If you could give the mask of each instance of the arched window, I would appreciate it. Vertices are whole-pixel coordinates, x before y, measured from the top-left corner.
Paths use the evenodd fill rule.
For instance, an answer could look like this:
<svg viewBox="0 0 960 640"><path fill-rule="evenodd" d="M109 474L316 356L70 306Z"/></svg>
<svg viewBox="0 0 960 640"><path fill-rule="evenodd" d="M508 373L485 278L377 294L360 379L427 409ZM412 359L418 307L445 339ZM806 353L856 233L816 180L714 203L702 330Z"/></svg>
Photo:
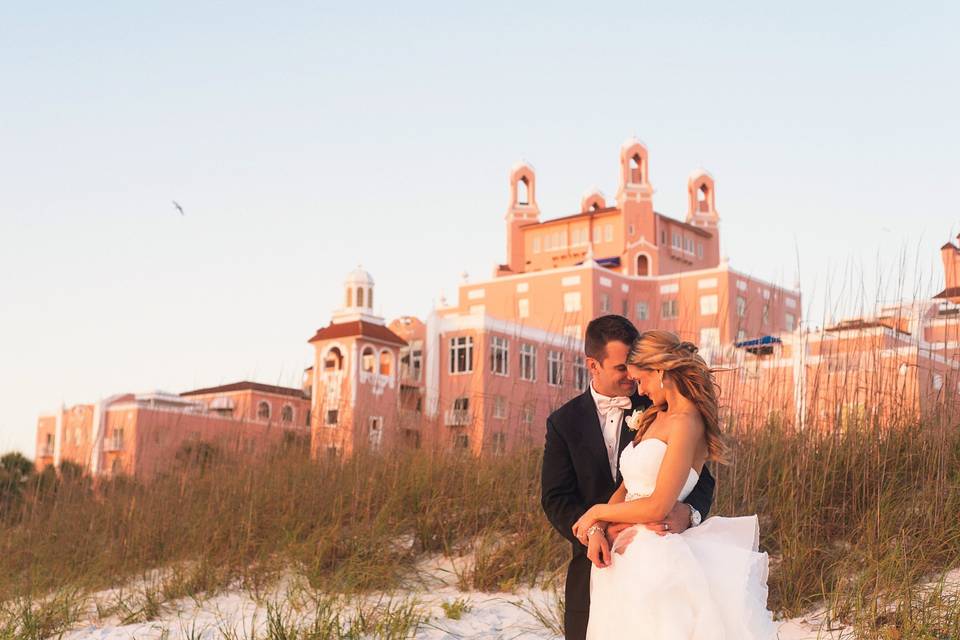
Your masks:
<svg viewBox="0 0 960 640"><path fill-rule="evenodd" d="M325 356L323 365L324 371L338 371L343 369L343 357L339 347L332 347Z"/></svg>
<svg viewBox="0 0 960 640"><path fill-rule="evenodd" d="M391 352L387 350L380 351L379 374L388 376L392 374L393 357Z"/></svg>
<svg viewBox="0 0 960 640"><path fill-rule="evenodd" d="M601 207L598 201L594 201L590 207L592 211L597 211L601 209Z"/></svg>
<svg viewBox="0 0 960 640"><path fill-rule="evenodd" d="M368 308L372 308L373 306L373 289L372 287L368 290L367 297L367 304Z"/></svg>
<svg viewBox="0 0 960 640"><path fill-rule="evenodd" d="M361 287L357 287L357 307L364 307L364 289Z"/></svg>
<svg viewBox="0 0 960 640"><path fill-rule="evenodd" d="M643 174L642 159L640 154L635 154L630 161L630 182L636 184L643 184Z"/></svg>
<svg viewBox="0 0 960 640"><path fill-rule="evenodd" d="M257 415L258 419L267 420L270 418L271 413L270 404L265 401L260 401L258 404Z"/></svg>
<svg viewBox="0 0 960 640"><path fill-rule="evenodd" d="M282 410L281 417L281 421L285 423L292 423L294 419L294 411L292 405L285 405Z"/></svg>
<svg viewBox="0 0 960 640"><path fill-rule="evenodd" d="M698 210L702 212L709 212L709 189L706 184L702 184L697 192Z"/></svg>
<svg viewBox="0 0 960 640"><path fill-rule="evenodd" d="M649 275L649 261L648 256L644 254L637 255L637 276L644 276Z"/></svg>
<svg viewBox="0 0 960 640"><path fill-rule="evenodd" d="M346 292L346 302L345 306L348 308L352 306L352 295L353 291L352 287L347 287Z"/></svg>
<svg viewBox="0 0 960 640"><path fill-rule="evenodd" d="M375 373L376 356L373 347L367 346L362 350L361 363L362 371L368 373Z"/></svg>
<svg viewBox="0 0 960 640"><path fill-rule="evenodd" d="M519 179L517 183L517 205L525 205L529 204L529 183L527 177L524 176Z"/></svg>

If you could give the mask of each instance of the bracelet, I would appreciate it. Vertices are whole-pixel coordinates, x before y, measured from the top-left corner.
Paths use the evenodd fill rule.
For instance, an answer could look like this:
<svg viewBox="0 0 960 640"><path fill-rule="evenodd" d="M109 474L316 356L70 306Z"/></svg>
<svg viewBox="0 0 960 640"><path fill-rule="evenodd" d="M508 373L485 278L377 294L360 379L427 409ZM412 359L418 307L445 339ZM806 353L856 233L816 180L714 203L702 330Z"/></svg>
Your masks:
<svg viewBox="0 0 960 640"><path fill-rule="evenodd" d="M604 527L598 524L593 524L587 531L587 536L588 538L596 533L600 532L601 533L605 532Z"/></svg>

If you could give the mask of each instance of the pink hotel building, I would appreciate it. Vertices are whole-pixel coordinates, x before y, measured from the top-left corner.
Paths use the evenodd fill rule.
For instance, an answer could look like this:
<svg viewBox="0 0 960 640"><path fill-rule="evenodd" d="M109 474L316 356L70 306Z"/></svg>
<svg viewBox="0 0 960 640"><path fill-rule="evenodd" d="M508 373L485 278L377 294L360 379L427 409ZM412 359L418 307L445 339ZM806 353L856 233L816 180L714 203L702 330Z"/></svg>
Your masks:
<svg viewBox="0 0 960 640"><path fill-rule="evenodd" d="M400 446L494 454L519 446L539 446L548 414L589 384L582 352L584 327L593 317L613 312L630 318L640 330L662 327L698 344L707 361L727 369L719 374L724 395L738 399L730 417L748 422L776 419L800 425L837 425L877 410L919 412L955 400L960 386L960 250L950 243L941 250L949 285L936 299L882 308L875 317L851 319L816 334L800 329L801 294L733 270L721 256L714 179L701 169L688 176L686 214L682 221L654 211L647 147L631 139L620 148L618 192L610 204L598 190L586 193L574 214L542 221L536 198L536 176L530 164L518 164L510 171L506 231L506 263L497 266L490 280L460 283L456 304L441 303L424 321L406 315L389 322L373 313L375 285L370 275L358 267L345 279L341 308L308 341L314 348L312 365L306 369L301 390L245 382L178 394L124 395L39 418L36 455L40 466L73 459L95 473L126 473L147 477L171 465L187 443L206 441L231 450L260 451L281 440L284 433L310 435L312 456L348 456L359 448L388 449Z"/></svg>
<svg viewBox="0 0 960 640"><path fill-rule="evenodd" d="M714 180L706 171L696 171L689 176L687 213L682 221L654 211L647 149L640 141L630 140L621 147L617 198L610 204L598 190L585 194L576 213L542 221L536 198L536 176L530 164L517 164L509 174L510 199L506 214L507 262L497 266L491 279L460 284L457 304L437 307L424 322L404 316L388 324L372 314L373 279L360 268L347 276L342 307L310 341L315 347L314 365L307 371L313 406L313 455L347 455L360 446L424 445L470 450L475 456L541 440L547 414L588 385L582 350L584 327L594 317L613 312L630 318L641 330L656 327L671 330L699 344L707 358L719 358L725 346L754 337L791 332L799 325L800 294L733 270L721 257Z"/></svg>

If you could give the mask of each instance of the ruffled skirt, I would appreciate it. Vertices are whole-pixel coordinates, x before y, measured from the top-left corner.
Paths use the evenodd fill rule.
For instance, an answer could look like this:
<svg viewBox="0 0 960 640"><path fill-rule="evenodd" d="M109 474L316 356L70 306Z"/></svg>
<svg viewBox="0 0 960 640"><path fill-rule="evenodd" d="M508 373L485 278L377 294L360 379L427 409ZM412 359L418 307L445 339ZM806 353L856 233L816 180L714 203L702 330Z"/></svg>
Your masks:
<svg viewBox="0 0 960 640"><path fill-rule="evenodd" d="M776 628L766 607L768 563L767 553L758 553L759 526L756 516L733 518L713 517L681 534L658 535L642 526L636 526L636 534L622 554L617 553L623 534L614 542L611 565L601 569L592 566L589 622L586 640L605 640L616 638L635 640L765 640L776 637Z"/></svg>

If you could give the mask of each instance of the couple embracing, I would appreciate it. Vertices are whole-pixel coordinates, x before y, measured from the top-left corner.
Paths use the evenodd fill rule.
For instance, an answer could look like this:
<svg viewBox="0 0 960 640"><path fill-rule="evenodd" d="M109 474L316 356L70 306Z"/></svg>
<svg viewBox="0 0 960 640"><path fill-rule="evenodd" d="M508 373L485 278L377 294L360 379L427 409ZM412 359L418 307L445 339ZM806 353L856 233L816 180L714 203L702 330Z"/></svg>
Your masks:
<svg viewBox="0 0 960 640"><path fill-rule="evenodd" d="M758 551L759 528L756 516L706 519L713 501L714 483L706 461L724 463L728 453L719 429L717 395L711 371L694 346L665 331L639 332L625 317L610 315L594 319L586 329L585 354L591 377L589 389L554 412L548 419L542 473L542 506L553 527L573 544L573 555L567 571L564 625L566 639L749 640L775 638L776 630L766 606L767 555Z"/></svg>

